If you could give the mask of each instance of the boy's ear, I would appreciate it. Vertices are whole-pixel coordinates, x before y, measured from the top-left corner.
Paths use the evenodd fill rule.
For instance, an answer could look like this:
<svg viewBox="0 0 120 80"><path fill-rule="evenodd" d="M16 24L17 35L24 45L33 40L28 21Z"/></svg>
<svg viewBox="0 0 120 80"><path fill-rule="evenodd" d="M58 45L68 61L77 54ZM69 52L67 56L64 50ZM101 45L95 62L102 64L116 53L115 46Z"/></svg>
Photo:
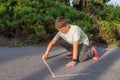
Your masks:
<svg viewBox="0 0 120 80"><path fill-rule="evenodd" d="M66 27L69 28L69 24L66 24Z"/></svg>

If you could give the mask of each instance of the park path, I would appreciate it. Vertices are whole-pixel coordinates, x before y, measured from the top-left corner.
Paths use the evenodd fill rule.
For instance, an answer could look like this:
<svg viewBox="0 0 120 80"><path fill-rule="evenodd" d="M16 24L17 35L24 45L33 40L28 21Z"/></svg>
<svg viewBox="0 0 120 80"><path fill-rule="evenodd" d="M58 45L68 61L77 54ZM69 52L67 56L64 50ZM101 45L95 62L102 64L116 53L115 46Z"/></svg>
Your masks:
<svg viewBox="0 0 120 80"><path fill-rule="evenodd" d="M44 52L46 48L46 45L41 45L39 46L32 46L22 47L14 48L16 47L11 48L7 47L0 47L0 80L120 80L120 48L105 48L97 47L100 57L98 60L92 60L92 59L82 63L80 63L74 67L73 68L69 68L65 67L65 64L70 61L70 59L66 59L65 56L68 52L64 49L59 46L55 46L51 51L49 57L50 58L46 61L49 66L56 77L52 77L51 73L49 72L47 67L42 60L41 57ZM75 74L82 74L84 75L73 75ZM88 74L84 74L85 73L90 73ZM69 76L72 75L74 76ZM67 76L64 76L65 75Z"/></svg>

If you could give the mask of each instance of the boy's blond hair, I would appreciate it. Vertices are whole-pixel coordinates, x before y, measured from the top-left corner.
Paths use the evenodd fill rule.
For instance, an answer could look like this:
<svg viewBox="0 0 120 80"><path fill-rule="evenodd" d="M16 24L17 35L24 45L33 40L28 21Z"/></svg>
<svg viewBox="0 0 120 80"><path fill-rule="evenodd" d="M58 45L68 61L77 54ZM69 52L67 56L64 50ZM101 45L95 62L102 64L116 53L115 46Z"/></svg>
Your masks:
<svg viewBox="0 0 120 80"><path fill-rule="evenodd" d="M66 26L67 23L68 25L68 21L62 16L60 18L59 16L56 20L55 25L56 29L59 29Z"/></svg>

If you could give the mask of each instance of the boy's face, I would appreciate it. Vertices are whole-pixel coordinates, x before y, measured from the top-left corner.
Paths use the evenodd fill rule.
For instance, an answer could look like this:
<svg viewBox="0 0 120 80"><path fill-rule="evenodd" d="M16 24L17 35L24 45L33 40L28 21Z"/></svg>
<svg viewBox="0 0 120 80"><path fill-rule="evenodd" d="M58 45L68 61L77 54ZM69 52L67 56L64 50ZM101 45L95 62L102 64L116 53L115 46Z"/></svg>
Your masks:
<svg viewBox="0 0 120 80"><path fill-rule="evenodd" d="M69 25L66 25L66 26L59 29L56 29L59 31L64 34L66 34L69 30Z"/></svg>

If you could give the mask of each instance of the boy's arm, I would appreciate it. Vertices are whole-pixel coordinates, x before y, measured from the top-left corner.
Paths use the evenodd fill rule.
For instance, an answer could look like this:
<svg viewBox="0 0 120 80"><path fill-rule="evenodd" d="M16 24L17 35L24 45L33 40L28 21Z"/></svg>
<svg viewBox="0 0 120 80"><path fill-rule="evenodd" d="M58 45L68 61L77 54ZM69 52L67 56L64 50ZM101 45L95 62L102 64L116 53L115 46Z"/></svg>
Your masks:
<svg viewBox="0 0 120 80"><path fill-rule="evenodd" d="M53 39L53 40L50 41L44 54L42 57L43 60L46 60L48 56L51 49L56 42L57 41Z"/></svg>
<svg viewBox="0 0 120 80"><path fill-rule="evenodd" d="M77 60L78 52L78 47L79 41L78 40L74 42L73 45L73 60ZM77 62L75 61L71 61L65 66L70 67L72 67L76 65Z"/></svg>
<svg viewBox="0 0 120 80"><path fill-rule="evenodd" d="M79 41L78 40L74 42L73 45L73 59L76 59L77 61L78 51L78 47Z"/></svg>

